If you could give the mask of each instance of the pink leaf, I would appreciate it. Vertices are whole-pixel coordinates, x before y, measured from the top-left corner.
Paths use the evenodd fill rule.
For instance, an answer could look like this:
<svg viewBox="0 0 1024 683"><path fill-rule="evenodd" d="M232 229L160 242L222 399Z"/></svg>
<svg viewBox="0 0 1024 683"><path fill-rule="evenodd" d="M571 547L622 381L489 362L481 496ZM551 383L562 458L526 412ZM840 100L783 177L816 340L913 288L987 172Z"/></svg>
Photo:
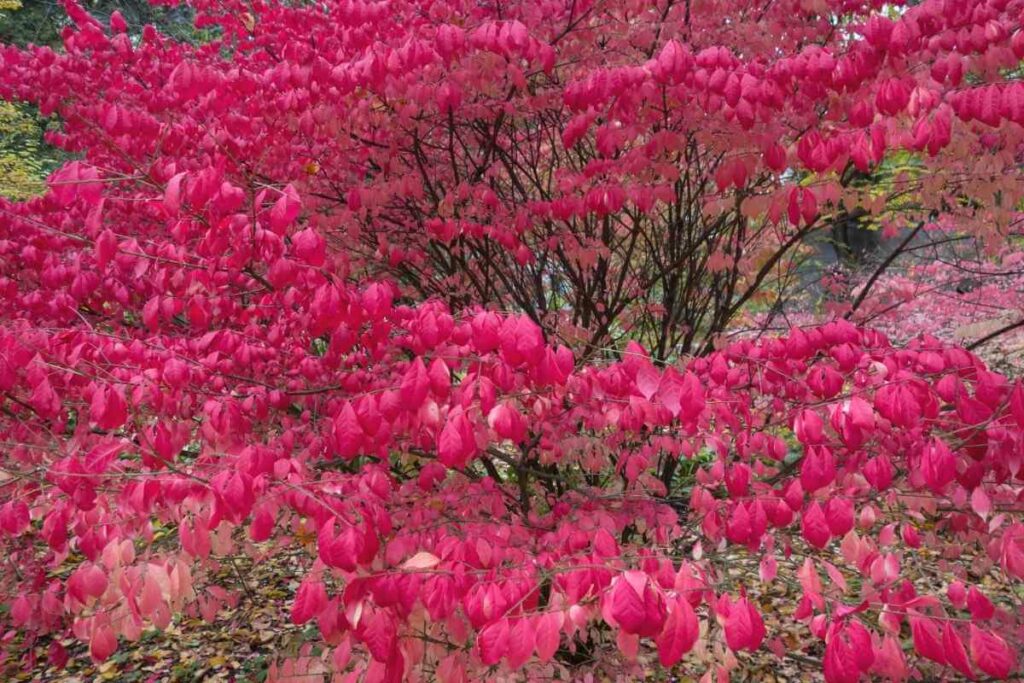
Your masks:
<svg viewBox="0 0 1024 683"><path fill-rule="evenodd" d="M183 172L175 175L170 179L166 186L163 200L164 206L168 214L173 217L179 213L181 204L181 186L186 174Z"/></svg>
<svg viewBox="0 0 1024 683"><path fill-rule="evenodd" d="M981 485L978 485L973 491L971 497L971 509L985 521L991 512L992 508L991 500Z"/></svg>
<svg viewBox="0 0 1024 683"><path fill-rule="evenodd" d="M636 381L637 387L641 394L645 399L650 400L658 391L661 380L661 374L648 362L641 364L637 372Z"/></svg>
<svg viewBox="0 0 1024 683"><path fill-rule="evenodd" d="M538 658L542 662L547 662L553 657L558 648L560 640L560 632L562 617L561 613L550 612L535 616L535 644Z"/></svg>
<svg viewBox="0 0 1024 683"><path fill-rule="evenodd" d="M284 234L285 229L295 220L301 208L301 201L298 194L293 185L289 184L284 189L281 195L272 208L270 212L270 229L279 234Z"/></svg>
<svg viewBox="0 0 1024 683"><path fill-rule="evenodd" d="M595 554L604 558L618 557L621 553L618 543L610 533L605 528L600 528L595 532L592 544Z"/></svg>
<svg viewBox="0 0 1024 683"><path fill-rule="evenodd" d="M420 551L403 563L402 568L409 570L425 570L432 569L440 563L440 558L426 551Z"/></svg>
<svg viewBox="0 0 1024 683"><path fill-rule="evenodd" d="M936 493L941 493L947 484L951 482L956 475L956 463L955 458L947 445L940 440L936 439L924 449L921 459L921 469L926 483L930 489Z"/></svg>

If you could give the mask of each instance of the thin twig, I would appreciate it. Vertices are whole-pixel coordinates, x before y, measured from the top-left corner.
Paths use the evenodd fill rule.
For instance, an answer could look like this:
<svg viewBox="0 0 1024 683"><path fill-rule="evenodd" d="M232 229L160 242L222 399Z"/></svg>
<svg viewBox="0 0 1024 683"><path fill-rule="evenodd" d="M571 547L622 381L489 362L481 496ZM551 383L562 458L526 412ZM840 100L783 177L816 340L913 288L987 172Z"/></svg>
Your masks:
<svg viewBox="0 0 1024 683"><path fill-rule="evenodd" d="M971 343L965 347L968 350L972 351L978 347L1006 333L1019 328L1024 327L1024 318L996 330L981 338Z"/></svg>

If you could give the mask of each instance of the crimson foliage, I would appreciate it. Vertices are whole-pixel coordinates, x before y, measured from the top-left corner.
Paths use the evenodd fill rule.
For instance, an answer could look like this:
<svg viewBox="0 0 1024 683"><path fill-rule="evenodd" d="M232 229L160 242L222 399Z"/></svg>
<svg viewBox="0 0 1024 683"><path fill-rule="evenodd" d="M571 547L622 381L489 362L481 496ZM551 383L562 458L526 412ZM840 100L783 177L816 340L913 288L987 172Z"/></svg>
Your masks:
<svg viewBox="0 0 1024 683"><path fill-rule="evenodd" d="M570 677L570 666L628 675L658 666L725 674L737 666L736 653L766 647L785 658L794 627L829 681L945 675L1007 677L1017 671L1020 605L992 601L973 577L990 570L1009 583L1024 579L1024 525L1021 521L1024 391L965 351L923 336L904 349L842 319L762 341L723 341L729 324L769 287L785 283L800 243L846 204L873 201L846 180L852 168L869 171L893 148L916 152L926 173L918 210L963 219L961 227L997 243L1015 219L1024 89L1011 75L1024 51L1020 0L926 0L888 18L878 4L844 1L726 2L335 2L305 5L195 0L198 24L221 31L211 44L185 46L148 29L133 39L117 15L104 28L71 0L64 50L4 48L0 96L33 102L64 121L53 142L82 155L53 174L47 195L22 204L0 203L0 389L3 393L0 528L12 652L71 630L98 660L183 611L211 617L233 596L210 579L225 557L297 551L306 561L290 614L297 624L315 621L327 649L286 670L328 670L343 680L466 679L527 669L531 677ZM768 618L757 598L774 582L800 587L800 601ZM939 593L905 566L919 547L949 584ZM633 338L615 358L602 347Z"/></svg>

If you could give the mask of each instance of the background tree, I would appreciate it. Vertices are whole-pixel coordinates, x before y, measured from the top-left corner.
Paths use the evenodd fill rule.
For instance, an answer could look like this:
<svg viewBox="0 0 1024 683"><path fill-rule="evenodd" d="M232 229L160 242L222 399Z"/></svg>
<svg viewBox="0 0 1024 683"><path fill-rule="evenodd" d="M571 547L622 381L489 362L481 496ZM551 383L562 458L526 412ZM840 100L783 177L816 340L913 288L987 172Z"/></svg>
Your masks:
<svg viewBox="0 0 1024 683"><path fill-rule="evenodd" d="M57 0L5 0L6 4L0 6L0 42L22 46L33 45L56 47L60 46L62 29L70 24L63 1ZM97 18L107 23L115 11L123 18L130 33L137 35L146 24L157 26L162 32L179 40L193 41L203 34L193 27L193 14L188 5L179 3L159 5L141 0L87 0L80 5Z"/></svg>
<svg viewBox="0 0 1024 683"><path fill-rule="evenodd" d="M71 155L45 143L44 134L55 122L40 116L29 107L4 102L0 112L0 195L15 200L23 200L40 193L45 179L61 162L69 160ZM24 46L32 44L57 48L62 44L61 31L69 24L63 3L56 0L5 0L0 6L0 42ZM129 33L137 37L146 24L158 26L164 33L186 41L200 41L205 33L193 28L192 13L186 4L160 8L144 0L93 1L85 4L91 13L107 22L115 11L123 20Z"/></svg>

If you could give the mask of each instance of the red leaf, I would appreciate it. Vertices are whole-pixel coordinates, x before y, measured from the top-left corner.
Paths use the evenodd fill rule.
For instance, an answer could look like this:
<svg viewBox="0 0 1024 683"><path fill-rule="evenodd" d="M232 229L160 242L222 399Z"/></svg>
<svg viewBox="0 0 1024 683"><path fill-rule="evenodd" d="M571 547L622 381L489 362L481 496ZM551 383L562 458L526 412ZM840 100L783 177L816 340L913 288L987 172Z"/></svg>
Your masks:
<svg viewBox="0 0 1024 683"><path fill-rule="evenodd" d="M96 252L96 266L97 270L103 270L117 252L118 243L116 235L111 230L103 230L96 239L95 254Z"/></svg>
<svg viewBox="0 0 1024 683"><path fill-rule="evenodd" d="M9 501L0 508L0 529L13 536L21 535L30 525L30 512L28 507L24 501L17 500L15 501Z"/></svg>
<svg viewBox="0 0 1024 683"><path fill-rule="evenodd" d="M533 653L535 644L535 637L531 621L524 616L513 620L509 633L508 641L507 662L508 668L514 671L519 669L529 660Z"/></svg>
<svg viewBox="0 0 1024 683"><path fill-rule="evenodd" d="M607 558L618 557L621 553L617 542L611 534L604 528L600 528L595 532L592 544L595 554L603 558Z"/></svg>
<svg viewBox="0 0 1024 683"><path fill-rule="evenodd" d="M625 660L631 662L636 660L639 650L640 636L636 634L631 634L621 630L616 633L616 644L620 652Z"/></svg>
<svg viewBox="0 0 1024 683"><path fill-rule="evenodd" d="M63 669L68 662L69 656L64 646L58 641L52 640L48 648L49 663L58 670Z"/></svg>
<svg viewBox="0 0 1024 683"><path fill-rule="evenodd" d="M273 532L275 521L274 516L268 508L264 507L260 507L256 512L250 525L250 538L255 542L262 542L268 540Z"/></svg>
<svg viewBox="0 0 1024 683"><path fill-rule="evenodd" d="M819 503L816 501L811 503L803 513L801 524L802 535L811 545L817 548L823 548L828 544L831 534L825 515Z"/></svg>
<svg viewBox="0 0 1024 683"><path fill-rule="evenodd" d="M90 563L82 566L74 572L68 582L68 592L79 601L84 603L89 598L100 598L106 592L108 585L108 578L102 568L95 564Z"/></svg>
<svg viewBox="0 0 1024 683"><path fill-rule="evenodd" d="M666 667L671 667L693 648L699 635L699 628L698 621L693 609L687 600L680 598L675 598L670 604L668 615L663 629L657 640L659 659L662 665Z"/></svg>
<svg viewBox="0 0 1024 683"><path fill-rule="evenodd" d="M887 456L881 455L869 459L863 467L863 473L868 482L878 491L885 491L892 484L893 476L893 469L891 461Z"/></svg>
<svg viewBox="0 0 1024 683"><path fill-rule="evenodd" d="M108 625L104 624L95 628L90 639L90 655L94 662L100 663L106 660L117 649L117 639L112 628Z"/></svg>
<svg viewBox="0 0 1024 683"><path fill-rule="evenodd" d="M611 615L622 630L628 633L635 633L642 629L646 616L643 597L633 586L630 582L621 577L616 582L610 595L611 605ZM646 578L640 591L646 589Z"/></svg>
<svg viewBox="0 0 1024 683"><path fill-rule="evenodd" d="M723 596L720 606L720 612L724 612L724 628L727 646L732 650L737 651L745 649L753 651L759 648L765 636L766 632L762 618L754 606L744 597L733 603L728 596Z"/></svg>
<svg viewBox="0 0 1024 683"><path fill-rule="evenodd" d="M949 665L962 673L968 678L973 680L974 676L967 654L962 641L958 633L949 621L944 624L943 637L943 646L947 659Z"/></svg>
<svg viewBox="0 0 1024 683"><path fill-rule="evenodd" d="M1018 379L1015 383L1010 395L1010 411L1014 420L1021 429L1024 429L1024 380ZM1017 35L1022 37L1022 42L1024 42L1024 31L1019 31Z"/></svg>
<svg viewBox="0 0 1024 683"><path fill-rule="evenodd" d="M935 621L926 617L911 616L909 620L911 628L913 642L915 650L922 656L942 664L947 662L941 638Z"/></svg>
<svg viewBox="0 0 1024 683"><path fill-rule="evenodd" d="M626 633L652 637L660 632L666 617L664 600L656 588L652 586L648 578L643 572L626 571L615 581L610 594L610 613L616 624Z"/></svg>
<svg viewBox="0 0 1024 683"><path fill-rule="evenodd" d="M822 595L822 588L821 579L813 561L810 557L807 557L799 570L796 572L803 592L803 596L819 609L824 609L824 601Z"/></svg>
<svg viewBox="0 0 1024 683"><path fill-rule="evenodd" d="M334 536L334 520L325 523L318 536L318 544L319 556L327 566L334 567L347 571L353 571L363 551L365 542L362 533L353 526L345 525L337 536Z"/></svg>
<svg viewBox="0 0 1024 683"><path fill-rule="evenodd" d="M840 621L832 623L826 636L827 643L823 662L825 678L828 683L857 683L865 672L871 668L875 661L875 654L871 636L867 629L857 621Z"/></svg>
<svg viewBox="0 0 1024 683"><path fill-rule="evenodd" d="M293 603L291 615L293 624L302 625L315 617L326 607L328 600L325 586L319 578L307 577L300 585L296 593Z"/></svg>
<svg viewBox="0 0 1024 683"><path fill-rule="evenodd" d="M365 618L365 626L359 634L374 660L381 662L389 662L397 650L397 630L393 619L385 613L379 611Z"/></svg>
<svg viewBox="0 0 1024 683"><path fill-rule="evenodd" d="M824 439L824 423L821 417L814 411L810 409L803 409L796 417L794 421L794 432L798 440L805 445L816 445L821 443ZM814 489L807 488L810 491Z"/></svg>
<svg viewBox="0 0 1024 683"><path fill-rule="evenodd" d="M505 402L496 404L488 414L488 424L495 432L500 439L507 439L517 443L523 442L526 437L526 426L521 414L513 407Z"/></svg>
<svg viewBox="0 0 1024 683"><path fill-rule="evenodd" d="M823 663L823 672L826 683L857 683L861 678L861 672L857 665L853 650L847 642L834 633L826 645Z"/></svg>
<svg viewBox="0 0 1024 683"><path fill-rule="evenodd" d="M90 418L100 429L111 430L121 427L127 421L127 409L124 399L118 390L111 387L102 387L93 393L90 408Z"/></svg>
<svg viewBox="0 0 1024 683"><path fill-rule="evenodd" d="M678 417L683 423L693 421L700 415L705 406L704 394L698 378L691 371L681 375L670 367L666 371L660 382L657 397L660 402L665 406L674 417Z"/></svg>
<svg viewBox="0 0 1024 683"><path fill-rule="evenodd" d="M992 602L979 590L975 586L971 586L967 594L967 605L974 621L984 621L992 618L995 613L995 608Z"/></svg>
<svg viewBox="0 0 1024 683"><path fill-rule="evenodd" d="M428 395L430 387L429 379L426 368L421 358L417 357L406 370L401 381L400 390L401 399L410 411L417 411Z"/></svg>
<svg viewBox="0 0 1024 683"><path fill-rule="evenodd" d="M246 472L235 471L219 490L227 506L238 520L248 516L254 501L254 495L252 489L252 477Z"/></svg>
<svg viewBox="0 0 1024 683"><path fill-rule="evenodd" d="M830 532L832 536L839 537L843 536L853 528L854 522L854 514L853 503L850 498L842 497L834 497L829 500L825 508L825 515Z"/></svg>
<svg viewBox="0 0 1024 683"><path fill-rule="evenodd" d="M292 237L293 250L296 257L310 265L319 267L323 265L325 258L325 242L322 236L313 227L309 227L296 233Z"/></svg>
<svg viewBox="0 0 1024 683"><path fill-rule="evenodd" d="M342 458L348 460L353 458L361 452L365 438L364 433L360 425L354 409L351 403L346 401L333 421L333 428L335 451Z"/></svg>
<svg viewBox="0 0 1024 683"><path fill-rule="evenodd" d="M459 469L465 466L467 447L463 439L463 430L457 420L466 420L460 412L456 417L450 419L446 422L439 435L437 444L438 458L440 462L450 468Z"/></svg>
<svg viewBox="0 0 1024 683"><path fill-rule="evenodd" d="M507 619L501 619L481 629L477 638L479 654L482 663L487 666L492 666L498 663L508 650L509 642L509 625Z"/></svg>
<svg viewBox="0 0 1024 683"><path fill-rule="evenodd" d="M806 492L812 493L830 484L835 480L836 472L835 460L831 450L823 446L809 447L801 464L800 482Z"/></svg>
<svg viewBox="0 0 1024 683"><path fill-rule="evenodd" d="M41 416L45 418L51 418L56 416L60 412L61 406L61 402L48 379L43 377L35 385L29 400L30 406Z"/></svg>
<svg viewBox="0 0 1024 683"><path fill-rule="evenodd" d="M1003 534L1000 550L1000 562L1005 571L1010 575L1017 578L1024 578L1024 525L1016 523L1010 525Z"/></svg>
<svg viewBox="0 0 1024 683"><path fill-rule="evenodd" d="M279 234L284 234L285 229L295 220L301 208L301 201L298 194L293 185L290 184L285 187L281 196L275 203L270 212L270 229Z"/></svg>
<svg viewBox="0 0 1024 683"><path fill-rule="evenodd" d="M983 672L997 679L1004 679L1009 677L1016 664L1014 653L1001 637L989 631L982 630L971 623L970 628L970 652L973 660Z"/></svg>

